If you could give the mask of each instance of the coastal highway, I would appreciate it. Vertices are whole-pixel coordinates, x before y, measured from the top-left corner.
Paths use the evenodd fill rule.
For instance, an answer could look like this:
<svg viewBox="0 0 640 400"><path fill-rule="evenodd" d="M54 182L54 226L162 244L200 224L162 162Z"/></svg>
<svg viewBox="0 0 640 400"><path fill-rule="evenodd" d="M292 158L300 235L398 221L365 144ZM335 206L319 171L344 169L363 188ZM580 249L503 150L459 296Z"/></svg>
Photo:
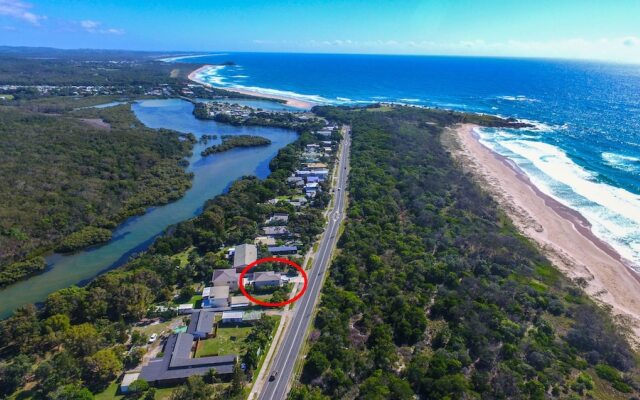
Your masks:
<svg viewBox="0 0 640 400"><path fill-rule="evenodd" d="M305 340L307 331L311 322L314 308L319 298L324 276L329 266L338 237L339 228L344 218L345 198L349 168L350 127L344 127L343 132L344 137L339 158L337 179L334 188L334 204L328 215L327 227L322 238L311 269L308 273L308 287L306 292L296 304L291 322L280 343L267 373L267 379L258 398L262 400L281 400L286 398L295 363ZM278 372L273 382L268 380L270 376Z"/></svg>

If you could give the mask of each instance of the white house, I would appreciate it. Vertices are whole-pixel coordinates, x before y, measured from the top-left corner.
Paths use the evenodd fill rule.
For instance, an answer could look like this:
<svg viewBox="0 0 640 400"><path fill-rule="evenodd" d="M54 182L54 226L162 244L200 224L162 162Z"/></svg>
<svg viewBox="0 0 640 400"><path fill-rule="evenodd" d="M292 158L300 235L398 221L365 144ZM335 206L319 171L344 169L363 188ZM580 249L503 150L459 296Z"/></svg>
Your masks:
<svg viewBox="0 0 640 400"><path fill-rule="evenodd" d="M202 305L203 308L214 308L229 307L229 293L230 291L228 286L214 286L212 287L207 287L203 289L202 298L203 296Z"/></svg>

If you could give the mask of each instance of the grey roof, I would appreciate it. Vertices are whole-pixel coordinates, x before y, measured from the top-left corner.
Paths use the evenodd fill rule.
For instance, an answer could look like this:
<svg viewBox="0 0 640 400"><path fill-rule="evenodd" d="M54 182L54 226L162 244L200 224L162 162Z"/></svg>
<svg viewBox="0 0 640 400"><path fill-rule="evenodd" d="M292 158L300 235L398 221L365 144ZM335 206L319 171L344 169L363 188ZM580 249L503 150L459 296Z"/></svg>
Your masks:
<svg viewBox="0 0 640 400"><path fill-rule="evenodd" d="M210 297L216 299L224 298L228 298L229 296L229 286L215 286L211 288L210 293Z"/></svg>
<svg viewBox="0 0 640 400"><path fill-rule="evenodd" d="M237 356L233 355L218 356L198 358L191 358L191 347L193 343L193 335L181 333L169 337L165 345L163 358L151 360L148 365L142 368L139 378L151 382L174 380L183 379L195 375L203 375L211 369L215 369L216 373L220 375L231 374L237 361Z"/></svg>
<svg viewBox="0 0 640 400"><path fill-rule="evenodd" d="M243 244L235 247L234 258L234 262L233 266L236 268L241 266L245 266L257 260L257 247L252 244Z"/></svg>
<svg viewBox="0 0 640 400"><path fill-rule="evenodd" d="M192 334L198 332L205 332L209 333L212 331L215 314L214 312L202 310L199 310L191 314L191 320L187 329L187 333Z"/></svg>
<svg viewBox="0 0 640 400"><path fill-rule="evenodd" d="M238 275L235 269L231 268L229 269L220 269L214 270L212 278L212 282L225 282L225 283L232 280L236 280L238 279Z"/></svg>
<svg viewBox="0 0 640 400"><path fill-rule="evenodd" d="M280 273L276 273L273 271L268 271L264 272L258 272L254 273L253 277L253 281L256 282L266 282L270 281L279 280L281 279L281 275Z"/></svg>

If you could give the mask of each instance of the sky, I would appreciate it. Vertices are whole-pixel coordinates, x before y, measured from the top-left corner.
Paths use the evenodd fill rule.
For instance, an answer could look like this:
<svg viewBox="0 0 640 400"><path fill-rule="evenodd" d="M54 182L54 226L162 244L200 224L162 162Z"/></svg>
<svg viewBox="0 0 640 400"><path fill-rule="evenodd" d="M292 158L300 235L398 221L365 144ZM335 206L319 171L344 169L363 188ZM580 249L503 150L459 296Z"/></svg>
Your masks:
<svg viewBox="0 0 640 400"><path fill-rule="evenodd" d="M406 54L573 58L640 63L640 0L541 0L533 1L477 0L439 1L417 0L344 0L340 1L318 0L283 1L277 0L210 0L206 1L144 0L0 0L0 45L119 49L163 51L206 52L227 51Z"/></svg>

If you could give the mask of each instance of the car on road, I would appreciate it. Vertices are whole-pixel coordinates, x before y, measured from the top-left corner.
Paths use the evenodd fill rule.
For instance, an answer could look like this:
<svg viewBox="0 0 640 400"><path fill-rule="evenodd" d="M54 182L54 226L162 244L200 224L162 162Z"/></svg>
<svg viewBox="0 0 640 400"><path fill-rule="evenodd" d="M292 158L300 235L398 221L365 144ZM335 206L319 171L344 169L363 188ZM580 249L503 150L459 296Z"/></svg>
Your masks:
<svg viewBox="0 0 640 400"><path fill-rule="evenodd" d="M273 372L269 378L269 381L274 381L278 375L278 372L276 371L274 372Z"/></svg>
<svg viewBox="0 0 640 400"><path fill-rule="evenodd" d="M158 336L157 333L153 333L150 337L149 336L148 343L152 344L151 343L155 342Z"/></svg>

